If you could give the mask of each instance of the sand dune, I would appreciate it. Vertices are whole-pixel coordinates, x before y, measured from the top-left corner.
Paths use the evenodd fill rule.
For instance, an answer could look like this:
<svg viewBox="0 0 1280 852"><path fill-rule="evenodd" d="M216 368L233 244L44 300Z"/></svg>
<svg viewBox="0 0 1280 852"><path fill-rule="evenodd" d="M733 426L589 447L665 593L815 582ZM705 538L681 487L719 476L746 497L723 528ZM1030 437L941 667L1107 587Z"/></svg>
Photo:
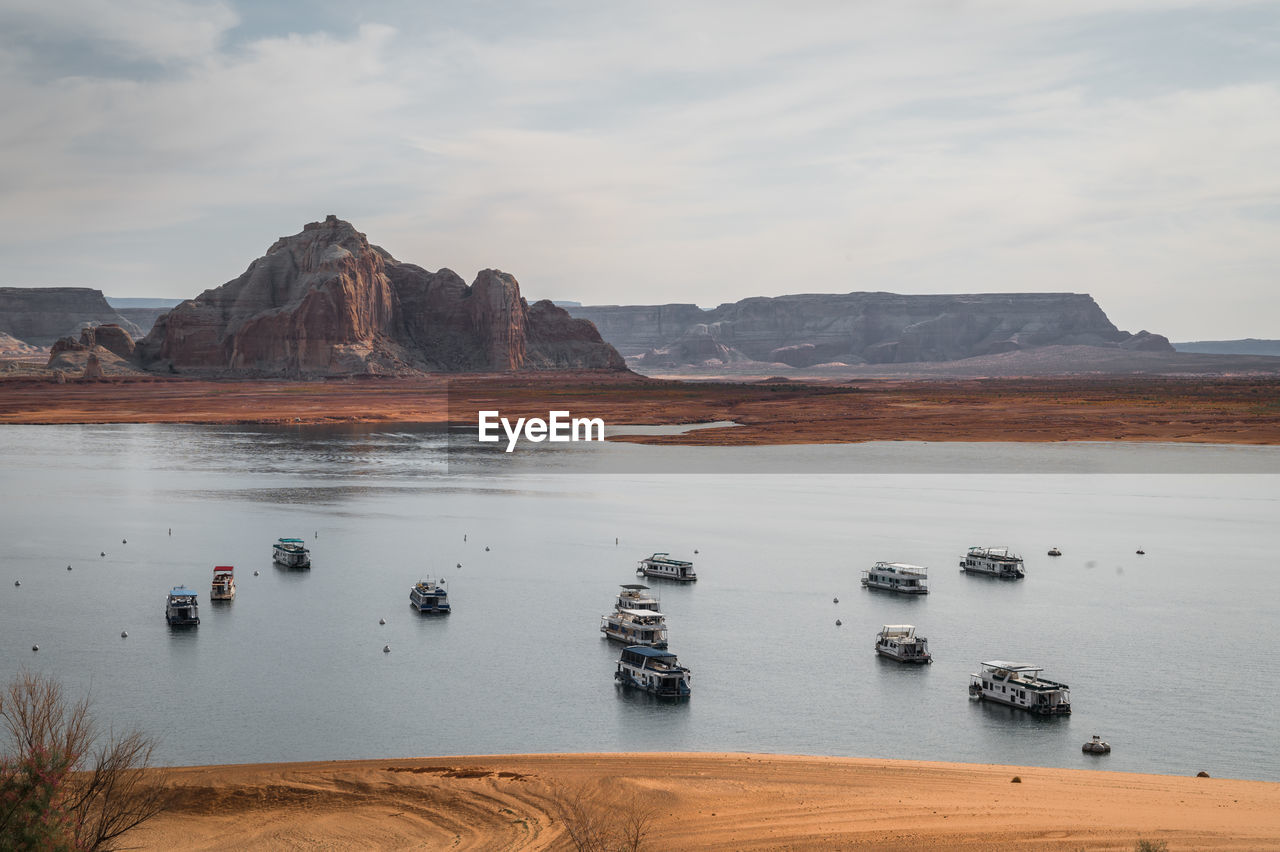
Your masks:
<svg viewBox="0 0 1280 852"><path fill-rule="evenodd" d="M1132 850L1137 839L1166 840L1170 849L1280 850L1280 783L1022 767L745 754L579 754L432 758L177 768L166 772L176 797L172 809L127 838L143 849L403 849L550 850L571 848L553 801L565 791L587 790L618 803L618 814L635 802L654 808L646 849L995 849Z"/></svg>

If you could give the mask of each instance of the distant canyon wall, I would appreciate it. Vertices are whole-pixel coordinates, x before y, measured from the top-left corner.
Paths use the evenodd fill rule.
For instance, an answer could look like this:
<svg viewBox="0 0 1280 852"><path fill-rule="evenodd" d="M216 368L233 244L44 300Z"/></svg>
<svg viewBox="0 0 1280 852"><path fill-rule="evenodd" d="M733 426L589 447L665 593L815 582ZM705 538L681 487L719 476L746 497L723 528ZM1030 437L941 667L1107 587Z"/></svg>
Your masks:
<svg viewBox="0 0 1280 852"><path fill-rule="evenodd" d="M0 287L0 332L28 344L40 347L49 347L59 338L78 335L83 328L104 324L119 325L132 336L142 337L141 329L110 306L100 290L78 287L52 287L38 288L16 287Z"/></svg>
<svg viewBox="0 0 1280 852"><path fill-rule="evenodd" d="M632 362L642 366L720 365L741 362L775 363L800 368L830 363L881 364L948 361L1050 345L1087 345L1147 351L1173 352L1167 338L1143 331L1134 335L1116 328L1088 294L1034 293L953 295L906 295L878 292L857 292L845 294L812 294L751 298L705 311L692 304L568 307L570 315L593 322L603 337Z"/></svg>

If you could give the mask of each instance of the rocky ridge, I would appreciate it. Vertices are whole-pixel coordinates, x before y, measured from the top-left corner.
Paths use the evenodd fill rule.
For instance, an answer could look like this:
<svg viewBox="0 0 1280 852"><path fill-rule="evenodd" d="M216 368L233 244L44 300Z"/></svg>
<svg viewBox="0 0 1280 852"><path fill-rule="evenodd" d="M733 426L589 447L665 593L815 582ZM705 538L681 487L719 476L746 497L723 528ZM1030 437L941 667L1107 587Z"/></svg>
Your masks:
<svg viewBox="0 0 1280 852"><path fill-rule="evenodd" d="M638 367L721 366L748 363L775 364L798 368L832 365L890 364L949 361L1042 347L1081 345L1150 352L1173 352L1165 337L1144 331L1134 334L1118 330L1088 294L1038 293L950 295L905 295L876 292L856 292L845 294L807 294L746 299L705 311L692 304L569 307L571 315L594 322L602 336Z"/></svg>
<svg viewBox="0 0 1280 852"><path fill-rule="evenodd" d="M396 375L442 371L500 371L530 369L626 369L622 357L600 337L590 322L574 319L548 301L527 305L513 276L496 270L482 270L470 286L449 268L433 272L398 260L371 243L349 223L330 215L325 221L309 223L299 234L279 239L239 277L183 303L162 316L137 347L137 361L148 369L200 374L278 377L374 375Z"/></svg>

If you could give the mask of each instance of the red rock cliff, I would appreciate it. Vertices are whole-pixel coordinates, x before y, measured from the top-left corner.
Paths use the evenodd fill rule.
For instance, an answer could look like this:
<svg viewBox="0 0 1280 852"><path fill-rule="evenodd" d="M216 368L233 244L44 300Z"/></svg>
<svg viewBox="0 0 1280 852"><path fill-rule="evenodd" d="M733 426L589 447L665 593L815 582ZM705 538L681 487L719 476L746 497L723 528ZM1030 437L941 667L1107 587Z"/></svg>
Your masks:
<svg viewBox="0 0 1280 852"><path fill-rule="evenodd" d="M414 265L398 262L346 222L330 215L324 222L308 224L300 234L280 239L240 277L180 305L161 318L138 347L138 358L145 367L186 372L269 376L391 374L424 371L624 367L621 359L589 323L564 316L547 317L545 310L534 312L539 357L528 359L526 341L531 331L530 313L514 277L496 270L483 270L470 288L450 269L432 273ZM558 326L568 337L558 352L555 330ZM548 349L558 354L550 359L541 354Z"/></svg>

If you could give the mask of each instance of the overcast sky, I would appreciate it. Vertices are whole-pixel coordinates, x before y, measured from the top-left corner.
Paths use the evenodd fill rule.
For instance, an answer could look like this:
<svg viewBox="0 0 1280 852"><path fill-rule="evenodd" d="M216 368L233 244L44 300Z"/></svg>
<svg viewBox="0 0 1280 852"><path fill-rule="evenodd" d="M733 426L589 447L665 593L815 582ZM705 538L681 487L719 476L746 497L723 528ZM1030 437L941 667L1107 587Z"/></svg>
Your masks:
<svg viewBox="0 0 1280 852"><path fill-rule="evenodd" d="M91 285L112 296L190 296L236 277L277 238L334 212L398 258L472 277L491 266L516 275L526 295L602 303L724 302L755 295L874 290L905 292L1088 291L1121 329L1147 328L1180 339L1280 336L1280 4L1154 0L863 2L413 2L188 2L172 0L0 0L0 285Z"/></svg>

